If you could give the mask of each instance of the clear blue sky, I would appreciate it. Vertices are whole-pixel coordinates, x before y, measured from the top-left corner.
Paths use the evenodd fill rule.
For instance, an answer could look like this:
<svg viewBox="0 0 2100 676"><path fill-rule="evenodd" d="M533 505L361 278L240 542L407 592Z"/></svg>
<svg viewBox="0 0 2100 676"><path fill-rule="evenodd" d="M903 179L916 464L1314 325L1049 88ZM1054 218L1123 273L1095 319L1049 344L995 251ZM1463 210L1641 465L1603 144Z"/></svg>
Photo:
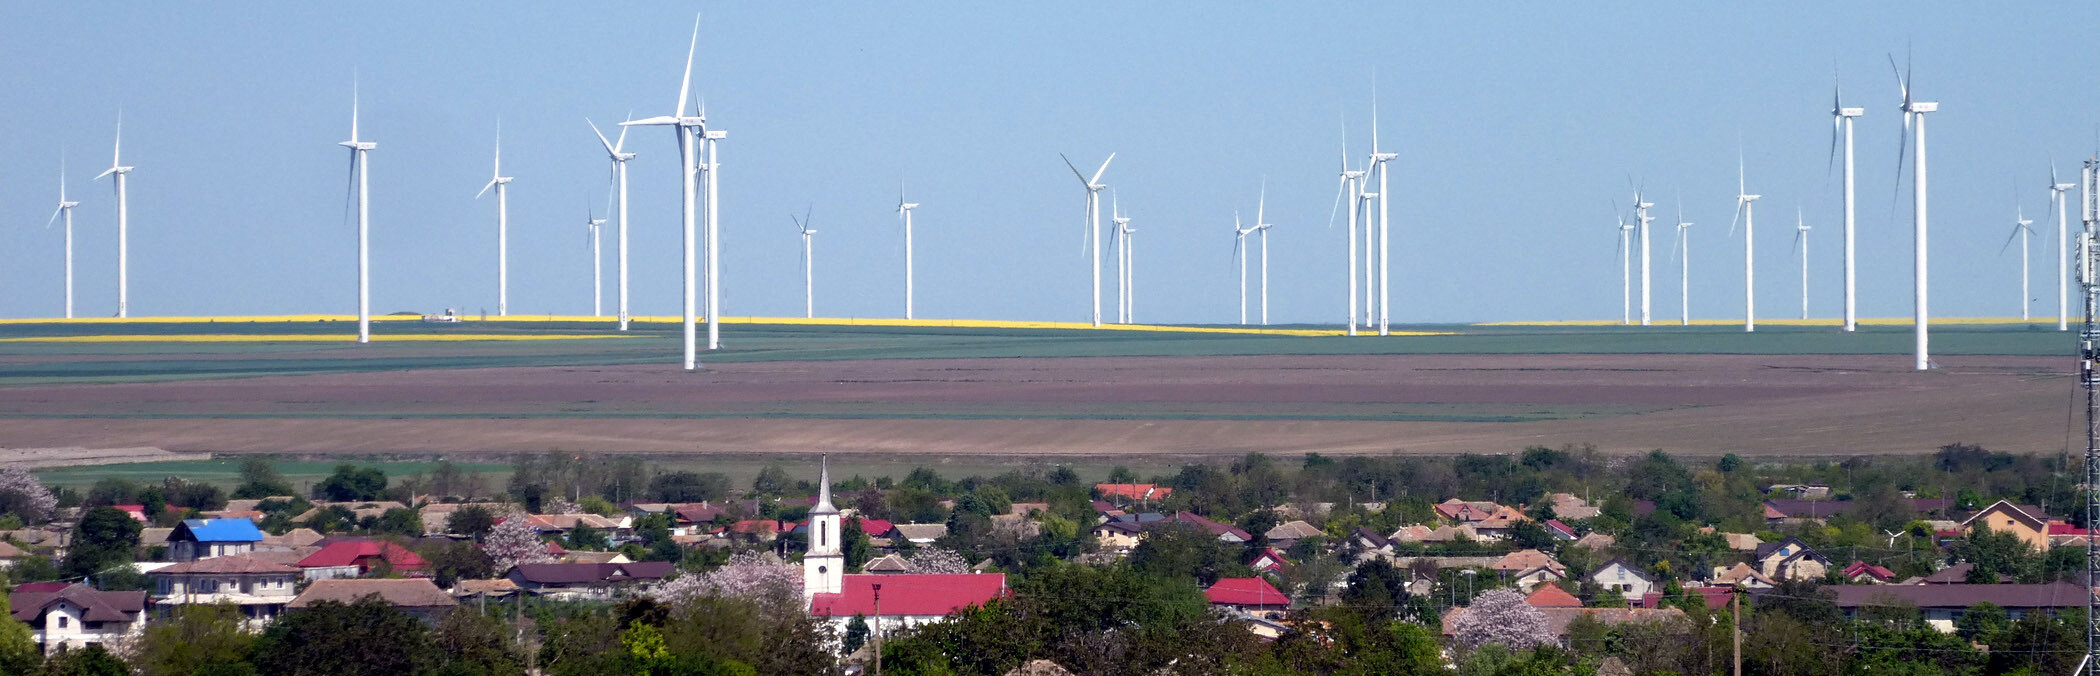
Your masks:
<svg viewBox="0 0 2100 676"><path fill-rule="evenodd" d="M1236 312L1230 229L1235 208L1251 217L1264 175L1268 179L1273 315L1278 322L1340 322L1343 302L1343 227L1328 227L1344 111L1354 163L1366 149L1372 70L1379 71L1384 144L1400 155L1393 172L1396 322L1617 318L1620 296L1611 200L1626 204L1630 173L1656 197L1656 316L1674 317L1678 294L1668 226L1680 197L1693 228L1694 316L1741 317L1741 238L1727 239L1740 138L1759 205L1760 316L1795 313L1799 275L1790 248L1796 204L1810 222L1815 315L1839 312L1838 182L1826 169L1833 61L1853 104L1868 107L1858 135L1862 315L1909 313L1909 210L1892 197L1899 114L1886 54L1914 49L1919 95L1943 104L1930 120L1935 314L2015 315L2018 252L2000 253L2017 201L2052 235L2045 185L2051 154L2069 176L2094 146L2099 114L2092 75L2097 8L2089 4L2001 6L1934 2L1893 6L1496 3L1489 6L1116 4L1057 6L802 3L706 5L695 82L714 124L728 130L721 187L727 314L785 316L801 313L800 242L787 216L815 203L820 316L902 316L902 242L894 207L900 178L916 203L919 316L1084 320L1088 293L1080 248L1082 192L1057 153L1091 166L1118 152L1107 176L1137 228L1139 320L1223 323ZM354 312L354 226L344 220L350 79L361 73L364 134L381 145L372 155L374 311L495 308L495 203L473 197L487 180L499 116L511 189L512 311L576 314L590 309L585 207L605 208L606 159L582 120L665 114L672 103L694 6L416 3L11 3L0 13L0 316L54 316L60 311L60 233L41 227L55 205L61 147L76 200L79 313L99 317L114 312L114 210L109 184L88 180L106 166L119 107L132 174L132 301L135 315ZM674 315L678 306L677 164L670 132L648 128L631 135L635 312ZM2052 250L2035 242L2035 313L2054 313Z"/></svg>

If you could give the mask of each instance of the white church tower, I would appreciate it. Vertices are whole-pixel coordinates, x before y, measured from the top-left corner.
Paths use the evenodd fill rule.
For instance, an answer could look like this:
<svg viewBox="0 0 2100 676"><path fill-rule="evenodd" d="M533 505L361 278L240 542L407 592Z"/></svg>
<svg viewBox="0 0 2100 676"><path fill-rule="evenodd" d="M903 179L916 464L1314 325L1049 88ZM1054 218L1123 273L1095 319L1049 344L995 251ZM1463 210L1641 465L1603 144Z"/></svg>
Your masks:
<svg viewBox="0 0 2100 676"><path fill-rule="evenodd" d="M841 514L832 501L827 460L820 457L820 490L817 504L809 511L810 526L807 549L803 560L805 597L809 598L816 594L836 594L842 591L845 560L840 542L841 530Z"/></svg>

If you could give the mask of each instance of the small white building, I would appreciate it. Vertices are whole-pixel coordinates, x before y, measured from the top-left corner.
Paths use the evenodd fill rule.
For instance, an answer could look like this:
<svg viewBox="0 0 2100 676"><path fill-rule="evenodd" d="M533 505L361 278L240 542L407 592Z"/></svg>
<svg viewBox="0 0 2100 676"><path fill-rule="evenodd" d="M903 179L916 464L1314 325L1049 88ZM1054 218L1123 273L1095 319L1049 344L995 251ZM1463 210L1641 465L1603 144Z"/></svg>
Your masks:
<svg viewBox="0 0 2100 676"><path fill-rule="evenodd" d="M1588 579L1609 591L1618 593L1630 603L1638 603L1649 593L1660 587L1654 577L1621 559L1615 559L1593 571Z"/></svg>
<svg viewBox="0 0 2100 676"><path fill-rule="evenodd" d="M33 639L45 654L49 654L61 648L76 649L94 645L107 646L139 635L143 629L142 616L147 593L139 591L100 591L76 582L52 592L18 591L10 597L13 619L29 624Z"/></svg>

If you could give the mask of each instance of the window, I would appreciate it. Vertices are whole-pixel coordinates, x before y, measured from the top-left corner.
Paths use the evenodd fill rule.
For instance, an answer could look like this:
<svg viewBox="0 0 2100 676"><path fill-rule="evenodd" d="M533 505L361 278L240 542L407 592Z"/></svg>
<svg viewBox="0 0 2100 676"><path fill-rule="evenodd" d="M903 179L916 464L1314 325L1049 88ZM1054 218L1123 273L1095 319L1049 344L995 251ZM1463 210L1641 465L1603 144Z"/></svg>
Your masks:
<svg viewBox="0 0 2100 676"><path fill-rule="evenodd" d="M61 614L57 619L57 626L60 628L67 628L68 626L69 618Z"/></svg>
<svg viewBox="0 0 2100 676"><path fill-rule="evenodd" d="M826 546L826 542L828 531L828 524L822 523L818 523L818 546L821 547Z"/></svg>

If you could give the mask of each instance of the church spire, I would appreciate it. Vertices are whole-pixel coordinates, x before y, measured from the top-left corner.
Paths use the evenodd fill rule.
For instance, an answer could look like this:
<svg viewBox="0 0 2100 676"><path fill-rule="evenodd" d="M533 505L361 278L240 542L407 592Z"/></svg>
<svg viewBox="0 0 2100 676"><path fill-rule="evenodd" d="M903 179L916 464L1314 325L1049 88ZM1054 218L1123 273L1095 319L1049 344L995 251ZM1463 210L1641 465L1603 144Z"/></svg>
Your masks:
<svg viewBox="0 0 2100 676"><path fill-rule="evenodd" d="M839 511L833 504L831 494L831 484L828 473L828 456L820 456L820 488L817 503L811 510L810 514L835 514Z"/></svg>

